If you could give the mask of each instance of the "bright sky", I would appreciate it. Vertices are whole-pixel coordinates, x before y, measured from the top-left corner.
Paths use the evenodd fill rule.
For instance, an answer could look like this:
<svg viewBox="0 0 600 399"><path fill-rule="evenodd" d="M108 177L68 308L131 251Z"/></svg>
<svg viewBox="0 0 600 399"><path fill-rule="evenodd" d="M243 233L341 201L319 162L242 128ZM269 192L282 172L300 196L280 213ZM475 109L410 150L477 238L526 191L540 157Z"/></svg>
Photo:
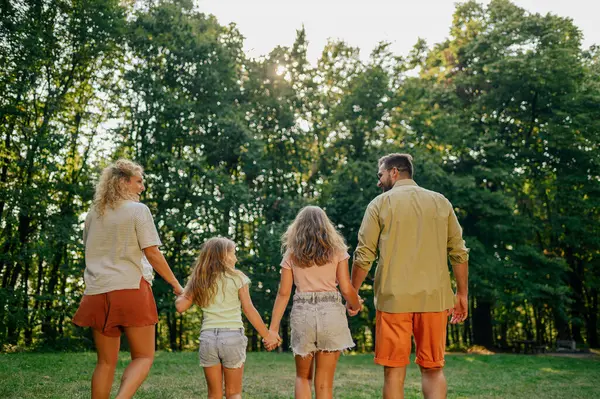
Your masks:
<svg viewBox="0 0 600 399"><path fill-rule="evenodd" d="M308 56L311 61L315 62L329 38L337 38L361 49L361 57L366 58L379 41L393 42L392 50L398 55L406 55L420 36L430 45L442 41L448 34L456 1L452 0L299 0L194 0L200 11L215 15L221 24L236 23L240 31L245 37L245 50L252 57L268 54L277 45L291 46L297 31L304 24L309 42ZM572 18L584 35L583 47L600 43L600 25L597 20L600 13L600 3L596 0L513 0L513 2L531 12L550 13ZM481 3L490 3L485 0Z"/></svg>

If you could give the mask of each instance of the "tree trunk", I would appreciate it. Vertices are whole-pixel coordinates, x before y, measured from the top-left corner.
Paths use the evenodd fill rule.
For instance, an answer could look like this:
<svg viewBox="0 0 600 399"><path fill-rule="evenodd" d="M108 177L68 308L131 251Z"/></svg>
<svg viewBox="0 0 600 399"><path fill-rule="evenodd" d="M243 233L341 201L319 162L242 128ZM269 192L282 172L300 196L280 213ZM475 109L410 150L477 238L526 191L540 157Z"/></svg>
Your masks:
<svg viewBox="0 0 600 399"><path fill-rule="evenodd" d="M283 317L281 323L281 331L282 345L283 351L287 351L290 345L289 327L289 323L288 320L290 319Z"/></svg>
<svg viewBox="0 0 600 399"><path fill-rule="evenodd" d="M66 310L65 308L66 304L62 299L60 302L61 304L58 322L57 327L58 325L58 335L63 337L64 333L64 322ZM66 296L67 276L64 272L60 280L61 285L61 289L60 294L63 299Z"/></svg>
<svg viewBox="0 0 600 399"><path fill-rule="evenodd" d="M45 300L42 322L42 332L44 336L44 339L52 341L56 336L56 332L53 328L52 323L52 309L54 301L55 292L59 279L59 273L60 265L63 260L63 256L66 256L66 246L63 244L55 253L51 266L50 277L45 294L48 299Z"/></svg>
<svg viewBox="0 0 600 399"><path fill-rule="evenodd" d="M492 306L491 302L475 298L472 321L473 325L473 344L483 346L487 348L492 348L494 343L493 337L493 333L491 311Z"/></svg>
<svg viewBox="0 0 600 399"><path fill-rule="evenodd" d="M0 184L4 187L6 187L7 177L8 171L8 167L10 160L8 156L2 158L2 167L0 173ZM4 145L4 150L6 154L10 154L10 148L11 144L10 140L11 134L14 128L14 124L11 124L6 131L6 135ZM0 221L1 223L4 213L5 202L6 196L2 196L4 197L0 200ZM20 101L20 95L18 99ZM1 273L1 267L0 270Z"/></svg>
<svg viewBox="0 0 600 399"><path fill-rule="evenodd" d="M456 345L460 345L460 336L458 328L458 325L454 324L453 323L452 328L453 344Z"/></svg>
<svg viewBox="0 0 600 399"><path fill-rule="evenodd" d="M178 350L181 351L183 350L183 338L184 322L184 318L185 317L181 316L179 318L179 326L178 333L179 331L178 342Z"/></svg>
<svg viewBox="0 0 600 399"><path fill-rule="evenodd" d="M12 232L9 224L3 231L8 233L6 233L3 238L4 242L1 252L4 256L0 257L0 273L2 273L3 271L2 288L8 288L11 274L12 270L12 256L10 256L12 249L12 240L11 238ZM6 258L10 259L7 261L4 259Z"/></svg>
<svg viewBox="0 0 600 399"><path fill-rule="evenodd" d="M177 323L176 316L172 311L168 311L167 314L167 323L169 330L169 346L171 350L176 351L177 349Z"/></svg>
<svg viewBox="0 0 600 399"><path fill-rule="evenodd" d="M376 326L374 322L373 323L369 323L369 328L371 332L372 342L372 347L370 348L373 352L375 351L376 337Z"/></svg>
<svg viewBox="0 0 600 399"><path fill-rule="evenodd" d="M43 276L43 272L44 258L38 253L37 279L37 283L34 298L34 305L31 313L28 320L27 327L25 331L25 340L26 346L31 345L33 336L33 327L36 322L38 318L39 313L39 309L41 302L40 297L42 288Z"/></svg>
<svg viewBox="0 0 600 399"><path fill-rule="evenodd" d="M573 262L571 266L573 269L570 275L572 294L574 301L571 310L571 319L573 339L579 343L583 343L582 329L586 313L583 288L583 262L577 259L571 258ZM569 259L570 255L566 257Z"/></svg>
<svg viewBox="0 0 600 399"><path fill-rule="evenodd" d="M27 261L24 266L24 273L22 283L23 295L23 299L22 306L25 322L25 343L28 347L31 343L31 333L32 329L29 320L29 294L28 296L29 283L30 265Z"/></svg>
<svg viewBox="0 0 600 399"><path fill-rule="evenodd" d="M535 340L539 343L545 343L545 339L544 334L545 327L542 315L542 311L539 307L534 307L535 330Z"/></svg>
<svg viewBox="0 0 600 399"><path fill-rule="evenodd" d="M161 323L160 322L160 318L159 321L156 325L155 323L155 351L158 351L159 349L159 341L161 336L160 333L161 332L159 327Z"/></svg>
<svg viewBox="0 0 600 399"><path fill-rule="evenodd" d="M598 290L594 288L590 293L590 301L589 299L590 307L588 312L588 316L586 320L587 338L587 343L590 347L595 348L600 347L598 332L598 314L599 310L598 305L599 296L598 294Z"/></svg>
<svg viewBox="0 0 600 399"><path fill-rule="evenodd" d="M553 310L555 327L557 332L557 340L567 340L571 339L571 333L568 321L566 315L560 310Z"/></svg>
<svg viewBox="0 0 600 399"><path fill-rule="evenodd" d="M583 287L583 267L582 262L575 257L573 248L567 247L565 251L565 259L570 269L568 273L568 279L571 290L571 295L573 299L573 303L570 309L571 335L572 339L579 343L583 343L583 338L581 332L585 310Z"/></svg>
<svg viewBox="0 0 600 399"><path fill-rule="evenodd" d="M503 348L508 348L508 343L507 339L508 331L508 323L505 321L501 324L500 329L500 347Z"/></svg>
<svg viewBox="0 0 600 399"><path fill-rule="evenodd" d="M462 329L462 340L464 344L464 345L468 347L470 343L469 336L468 338L469 332L470 319L468 316L464 323Z"/></svg>

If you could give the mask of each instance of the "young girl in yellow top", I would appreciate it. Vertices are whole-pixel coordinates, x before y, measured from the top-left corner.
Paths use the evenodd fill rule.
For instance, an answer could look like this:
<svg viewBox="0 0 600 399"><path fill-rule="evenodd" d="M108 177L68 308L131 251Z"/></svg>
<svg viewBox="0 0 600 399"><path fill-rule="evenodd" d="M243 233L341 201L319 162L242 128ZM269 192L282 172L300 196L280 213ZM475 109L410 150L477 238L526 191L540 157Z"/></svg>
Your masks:
<svg viewBox="0 0 600 399"><path fill-rule="evenodd" d="M183 294L176 299L176 310L182 313L195 304L202 309L203 318L200 336L199 355L207 383L209 398L223 398L223 378L225 383L225 394L228 399L241 398L242 387L243 367L246 357L247 339L244 332L241 314L242 310L252 325L262 337L266 346L273 348L277 346L280 339L277 333L269 331L253 304L249 292L250 279L240 271L235 270L236 259L234 242L226 238L210 238L203 245Z"/></svg>

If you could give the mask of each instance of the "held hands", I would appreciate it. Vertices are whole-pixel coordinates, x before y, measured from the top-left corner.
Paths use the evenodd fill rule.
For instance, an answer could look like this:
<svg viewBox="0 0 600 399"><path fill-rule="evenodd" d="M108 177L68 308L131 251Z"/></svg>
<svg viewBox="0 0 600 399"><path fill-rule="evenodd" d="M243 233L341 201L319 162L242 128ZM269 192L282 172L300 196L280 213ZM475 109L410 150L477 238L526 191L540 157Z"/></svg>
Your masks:
<svg viewBox="0 0 600 399"><path fill-rule="evenodd" d="M359 296L360 307L353 309L349 302L346 302L346 306L347 312L350 317L354 317L355 316L360 312L362 308L362 304L364 303L364 299L363 299Z"/></svg>
<svg viewBox="0 0 600 399"><path fill-rule="evenodd" d="M466 295L457 294L455 303L454 307L450 310L450 314L452 317L450 321L451 324L455 324L462 323L467 318L468 314L468 296Z"/></svg>
<svg viewBox="0 0 600 399"><path fill-rule="evenodd" d="M184 290L184 289L177 280L172 284L173 292L175 295L176 296L180 296L183 294Z"/></svg>
<svg viewBox="0 0 600 399"><path fill-rule="evenodd" d="M268 351L270 351L281 345L282 341L282 340L279 335L276 331L269 330L269 332L267 336L263 338L262 342L265 347Z"/></svg>

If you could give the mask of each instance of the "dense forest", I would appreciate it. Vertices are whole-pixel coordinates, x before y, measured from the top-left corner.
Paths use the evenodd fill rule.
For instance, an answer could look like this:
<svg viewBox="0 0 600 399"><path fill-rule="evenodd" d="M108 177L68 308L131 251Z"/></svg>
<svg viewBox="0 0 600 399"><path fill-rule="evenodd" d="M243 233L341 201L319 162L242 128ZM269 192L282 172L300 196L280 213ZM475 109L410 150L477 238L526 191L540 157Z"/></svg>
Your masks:
<svg viewBox="0 0 600 399"><path fill-rule="evenodd" d="M557 339L572 339L580 344L599 348L600 221L600 50L581 47L582 32L566 17L532 14L506 0L492 0L487 6L471 1L457 5L446 41L439 43L416 42L410 54L393 54L383 42L366 57L343 41L329 41L315 64L306 60L309 32L300 27L292 47L277 47L262 58L250 58L243 52L243 33L198 10L190 0L125 1L113 0L17 0L0 3L0 350L75 350L91 347L90 332L70 324L83 292L83 261L82 226L101 167L120 157L131 158L145 167L147 189L141 200L152 209L168 262L183 284L201 243L214 235L230 236L238 245L239 268L252 278L251 292L256 306L267 320L279 285L280 236L300 208L310 203L324 207L353 250L365 207L381 191L376 187L377 159L390 152L408 152L415 158L415 179L420 186L443 193L455 206L470 252L470 318L462 325L449 327L448 343L452 349L474 345L507 349L517 340L528 339L550 345ZM158 348L181 351L196 347L202 312L177 315L171 290L158 276L153 287L159 309ZM359 350L372 351L374 318L370 277L360 293L366 300L363 312L350 322ZM263 350L255 331L247 327L251 350ZM288 342L287 325L283 324L284 349Z"/></svg>

